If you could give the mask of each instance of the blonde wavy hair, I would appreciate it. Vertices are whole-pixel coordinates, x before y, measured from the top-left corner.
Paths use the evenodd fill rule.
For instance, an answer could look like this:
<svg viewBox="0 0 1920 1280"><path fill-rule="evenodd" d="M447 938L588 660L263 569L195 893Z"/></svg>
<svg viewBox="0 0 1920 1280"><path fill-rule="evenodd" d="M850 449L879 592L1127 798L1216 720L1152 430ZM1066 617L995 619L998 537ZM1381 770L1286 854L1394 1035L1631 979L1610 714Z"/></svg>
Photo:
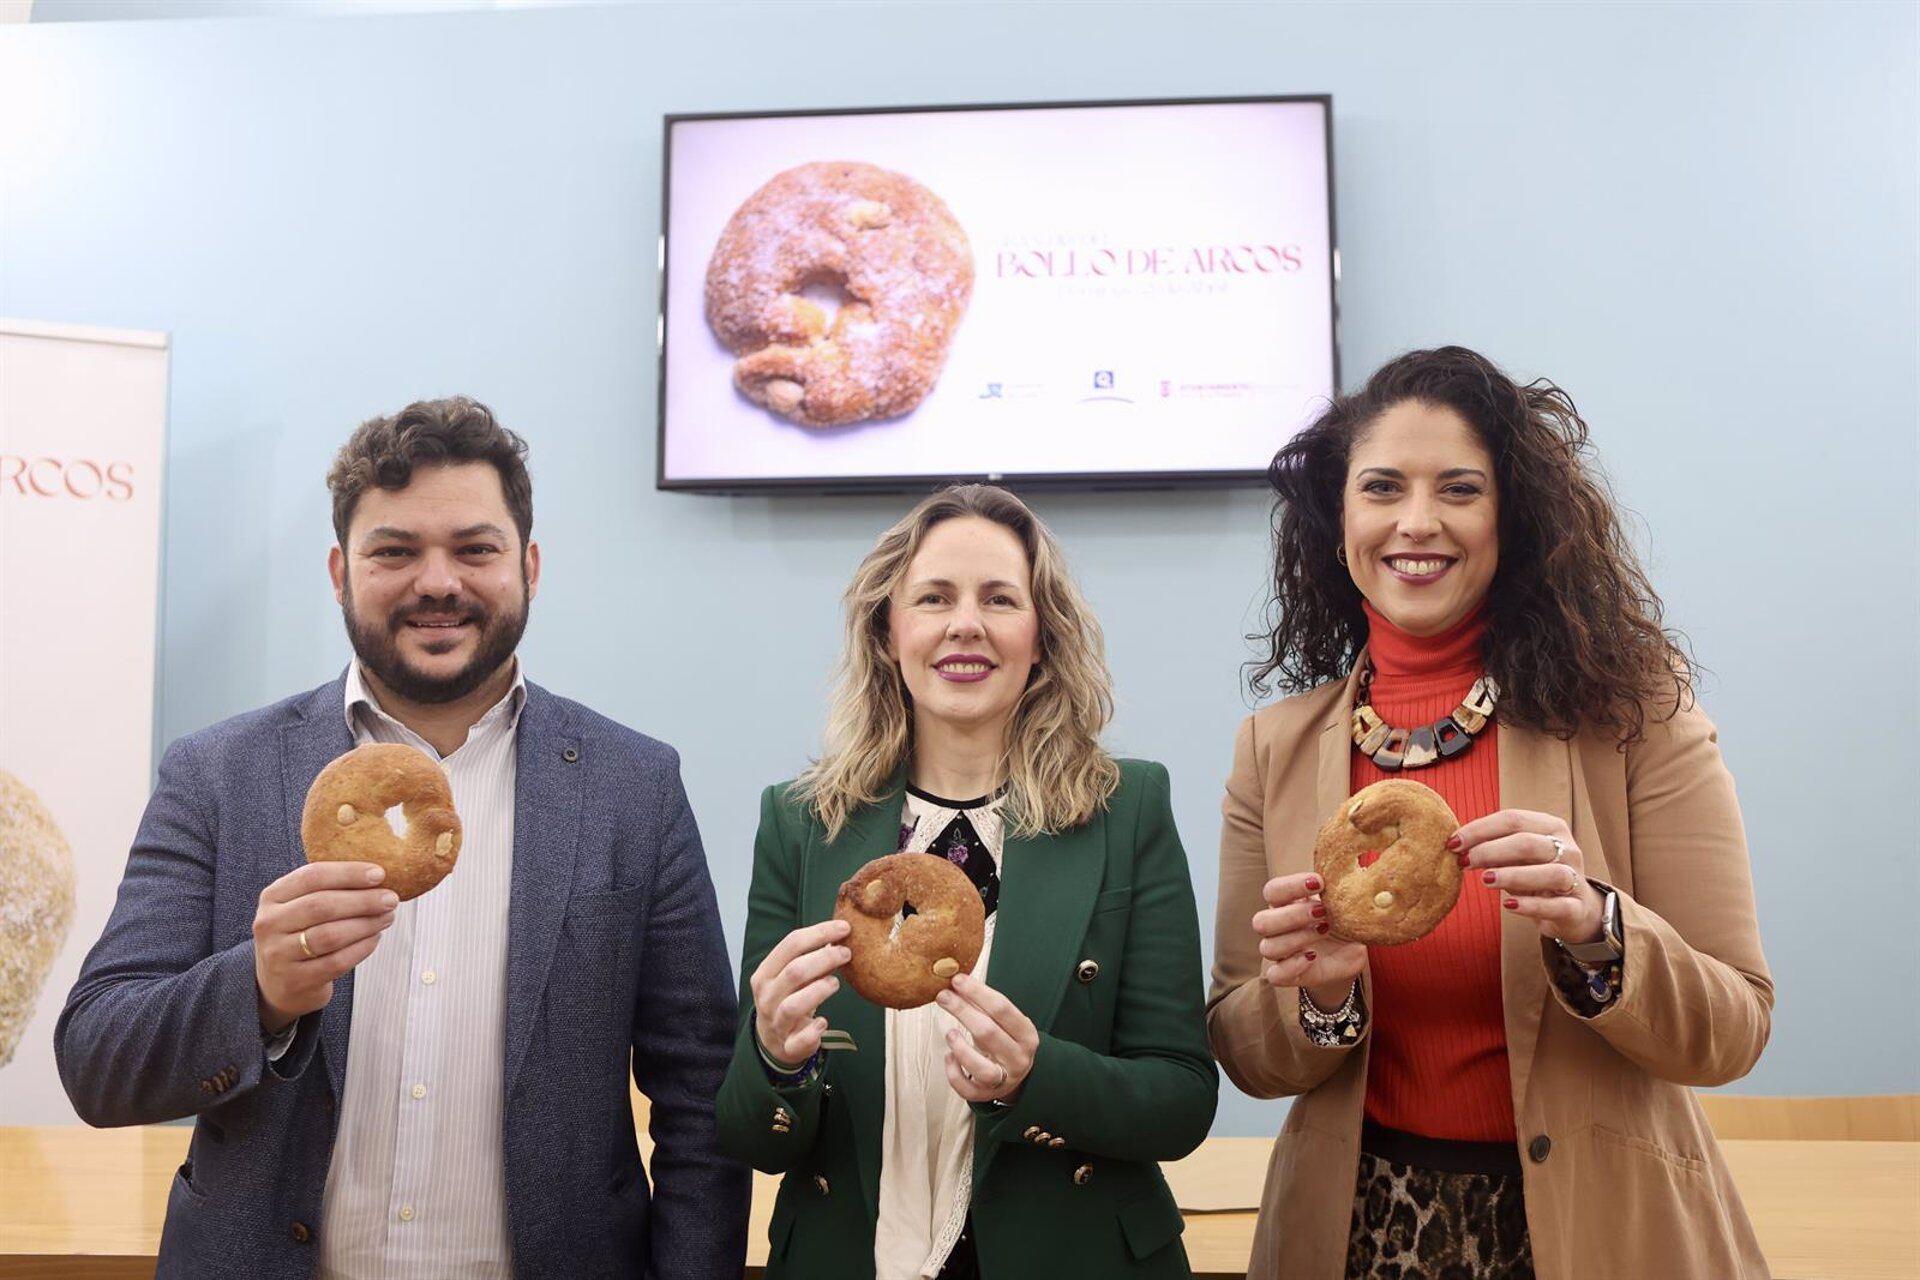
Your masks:
<svg viewBox="0 0 1920 1280"><path fill-rule="evenodd" d="M1014 494L993 485L955 485L927 498L883 534L859 567L845 594L844 642L820 757L801 773L790 793L796 802L809 805L833 840L856 808L882 800L912 748L913 708L902 676L888 649L892 600L930 529L948 520L977 516L1005 527L1019 539L1026 553L1038 626L1040 657L1010 719L999 770L1008 788L1006 815L1011 833L1025 838L1085 824L1106 805L1119 782L1119 767L1098 741L1114 710L1101 627L1069 575L1060 548L1044 524Z"/></svg>

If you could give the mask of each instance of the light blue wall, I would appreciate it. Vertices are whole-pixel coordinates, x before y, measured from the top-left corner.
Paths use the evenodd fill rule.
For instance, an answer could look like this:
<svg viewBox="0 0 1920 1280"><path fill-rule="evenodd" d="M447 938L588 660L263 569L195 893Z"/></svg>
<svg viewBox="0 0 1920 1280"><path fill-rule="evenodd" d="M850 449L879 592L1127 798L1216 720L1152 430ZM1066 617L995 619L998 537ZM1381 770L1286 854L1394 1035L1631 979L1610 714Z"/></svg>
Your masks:
<svg viewBox="0 0 1920 1280"><path fill-rule="evenodd" d="M531 438L547 576L524 654L533 677L680 746L732 938L739 939L758 787L795 771L815 742L845 577L903 498L721 499L655 493L653 346L660 120L664 111L1328 91L1334 95L1348 377L1411 346L1461 341L1573 390L1626 502L1644 517L1656 582L1713 673L1704 691L1746 804L1764 934L1781 995L1771 1050L1741 1090L1812 1094L1920 1090L1916 840L1888 811L1913 794L1916 693L1916 10L1909 5L1079 5L704 3L634 8L292 21L49 24L0 30L0 314L171 331L174 340L161 729L165 739L333 676L347 653L324 578L326 461L354 423L417 397L463 391L482 397ZM1237 680L1262 591L1267 505L1252 492L1041 497L1107 627L1121 702L1112 744L1168 763L1205 920L1214 906L1218 797L1244 701ZM1271 1132L1279 1111L1228 1091L1220 1132Z"/></svg>

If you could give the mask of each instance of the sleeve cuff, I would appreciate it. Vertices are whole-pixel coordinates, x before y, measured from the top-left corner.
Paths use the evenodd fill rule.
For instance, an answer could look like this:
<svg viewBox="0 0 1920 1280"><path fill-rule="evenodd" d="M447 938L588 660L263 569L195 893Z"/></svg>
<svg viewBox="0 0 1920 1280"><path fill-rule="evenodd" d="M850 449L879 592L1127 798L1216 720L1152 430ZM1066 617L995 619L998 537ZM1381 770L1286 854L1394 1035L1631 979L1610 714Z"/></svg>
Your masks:
<svg viewBox="0 0 1920 1280"><path fill-rule="evenodd" d="M294 1041L299 1029L299 1020L297 1019L283 1030L267 1039L265 1043L265 1055L269 1064L277 1064L284 1058Z"/></svg>
<svg viewBox="0 0 1920 1280"><path fill-rule="evenodd" d="M757 1024L750 1025L748 1033L763 1071L772 1087L783 1090L807 1088L818 1080L824 1068L825 1050L818 1050L796 1070L789 1070L776 1063L768 1053L757 1035Z"/></svg>
<svg viewBox="0 0 1920 1280"><path fill-rule="evenodd" d="M281 1033L266 1040L264 1045L265 1075L271 1079L290 1080L299 1077L311 1062L317 1049L322 1011L303 1015Z"/></svg>

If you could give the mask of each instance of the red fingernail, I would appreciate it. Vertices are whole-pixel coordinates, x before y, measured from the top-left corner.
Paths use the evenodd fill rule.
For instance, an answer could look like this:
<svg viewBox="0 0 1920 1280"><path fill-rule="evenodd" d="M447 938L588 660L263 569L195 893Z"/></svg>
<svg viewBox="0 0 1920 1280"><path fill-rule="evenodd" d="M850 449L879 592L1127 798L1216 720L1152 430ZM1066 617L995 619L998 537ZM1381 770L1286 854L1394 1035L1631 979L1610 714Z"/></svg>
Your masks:
<svg viewBox="0 0 1920 1280"><path fill-rule="evenodd" d="M1489 870L1484 872L1482 878L1484 883L1488 885L1493 885L1498 881L1494 871Z"/></svg>
<svg viewBox="0 0 1920 1280"><path fill-rule="evenodd" d="M1459 854L1458 861L1460 868L1465 869L1470 866L1470 855L1464 854Z"/></svg>
<svg viewBox="0 0 1920 1280"><path fill-rule="evenodd" d="M1327 914L1327 910L1324 904L1317 903L1312 905L1310 912L1311 916L1315 918L1319 918L1323 917Z"/></svg>
<svg viewBox="0 0 1920 1280"><path fill-rule="evenodd" d="M1309 877L1306 883L1306 888L1308 892L1319 892L1322 887L1322 883L1318 877Z"/></svg>
<svg viewBox="0 0 1920 1280"><path fill-rule="evenodd" d="M1517 910L1519 904L1517 900L1509 898L1504 900L1503 905L1507 910Z"/></svg>
<svg viewBox="0 0 1920 1280"><path fill-rule="evenodd" d="M1313 961L1317 959L1316 953L1310 950L1303 952L1304 957L1309 961Z"/></svg>
<svg viewBox="0 0 1920 1280"><path fill-rule="evenodd" d="M1316 932L1322 934L1328 933L1330 929L1330 924L1324 922L1316 926Z"/></svg>
<svg viewBox="0 0 1920 1280"><path fill-rule="evenodd" d="M1461 849L1462 843L1457 833L1448 838L1446 842L1446 847L1451 851L1457 852Z"/></svg>

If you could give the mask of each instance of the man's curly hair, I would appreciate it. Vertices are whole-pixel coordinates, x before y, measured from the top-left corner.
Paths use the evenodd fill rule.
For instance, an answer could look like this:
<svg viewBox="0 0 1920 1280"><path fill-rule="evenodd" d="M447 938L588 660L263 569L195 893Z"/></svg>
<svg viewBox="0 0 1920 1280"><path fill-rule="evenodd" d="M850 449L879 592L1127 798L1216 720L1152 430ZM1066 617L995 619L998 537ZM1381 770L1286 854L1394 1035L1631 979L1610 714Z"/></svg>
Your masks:
<svg viewBox="0 0 1920 1280"><path fill-rule="evenodd" d="M527 445L521 437L501 425L487 406L464 396L414 402L390 417L377 417L362 423L336 455L326 479L332 498L332 518L338 542L345 548L351 519L362 494L374 487L396 491L410 484L415 467L477 462L490 463L499 473L506 504L518 531L523 553L529 543L532 524L532 484L526 464Z"/></svg>
<svg viewBox="0 0 1920 1280"><path fill-rule="evenodd" d="M1696 670L1683 637L1664 628L1661 602L1632 550L1609 487L1594 460L1588 430L1567 393L1545 379L1519 386L1483 356L1460 346L1408 352L1381 367L1358 393L1337 397L1320 417L1278 451L1267 472L1273 493L1274 574L1266 633L1248 637L1261 649L1248 678L1255 695L1302 690L1347 675L1368 635L1361 594L1336 554L1342 545L1342 508L1350 455L1358 438L1388 409L1407 400L1453 410L1473 429L1493 457L1499 508L1499 562L1488 596L1484 664L1501 685L1500 713L1505 720L1564 736L1586 729L1607 732L1624 745L1641 739L1649 710L1665 719L1690 701Z"/></svg>

